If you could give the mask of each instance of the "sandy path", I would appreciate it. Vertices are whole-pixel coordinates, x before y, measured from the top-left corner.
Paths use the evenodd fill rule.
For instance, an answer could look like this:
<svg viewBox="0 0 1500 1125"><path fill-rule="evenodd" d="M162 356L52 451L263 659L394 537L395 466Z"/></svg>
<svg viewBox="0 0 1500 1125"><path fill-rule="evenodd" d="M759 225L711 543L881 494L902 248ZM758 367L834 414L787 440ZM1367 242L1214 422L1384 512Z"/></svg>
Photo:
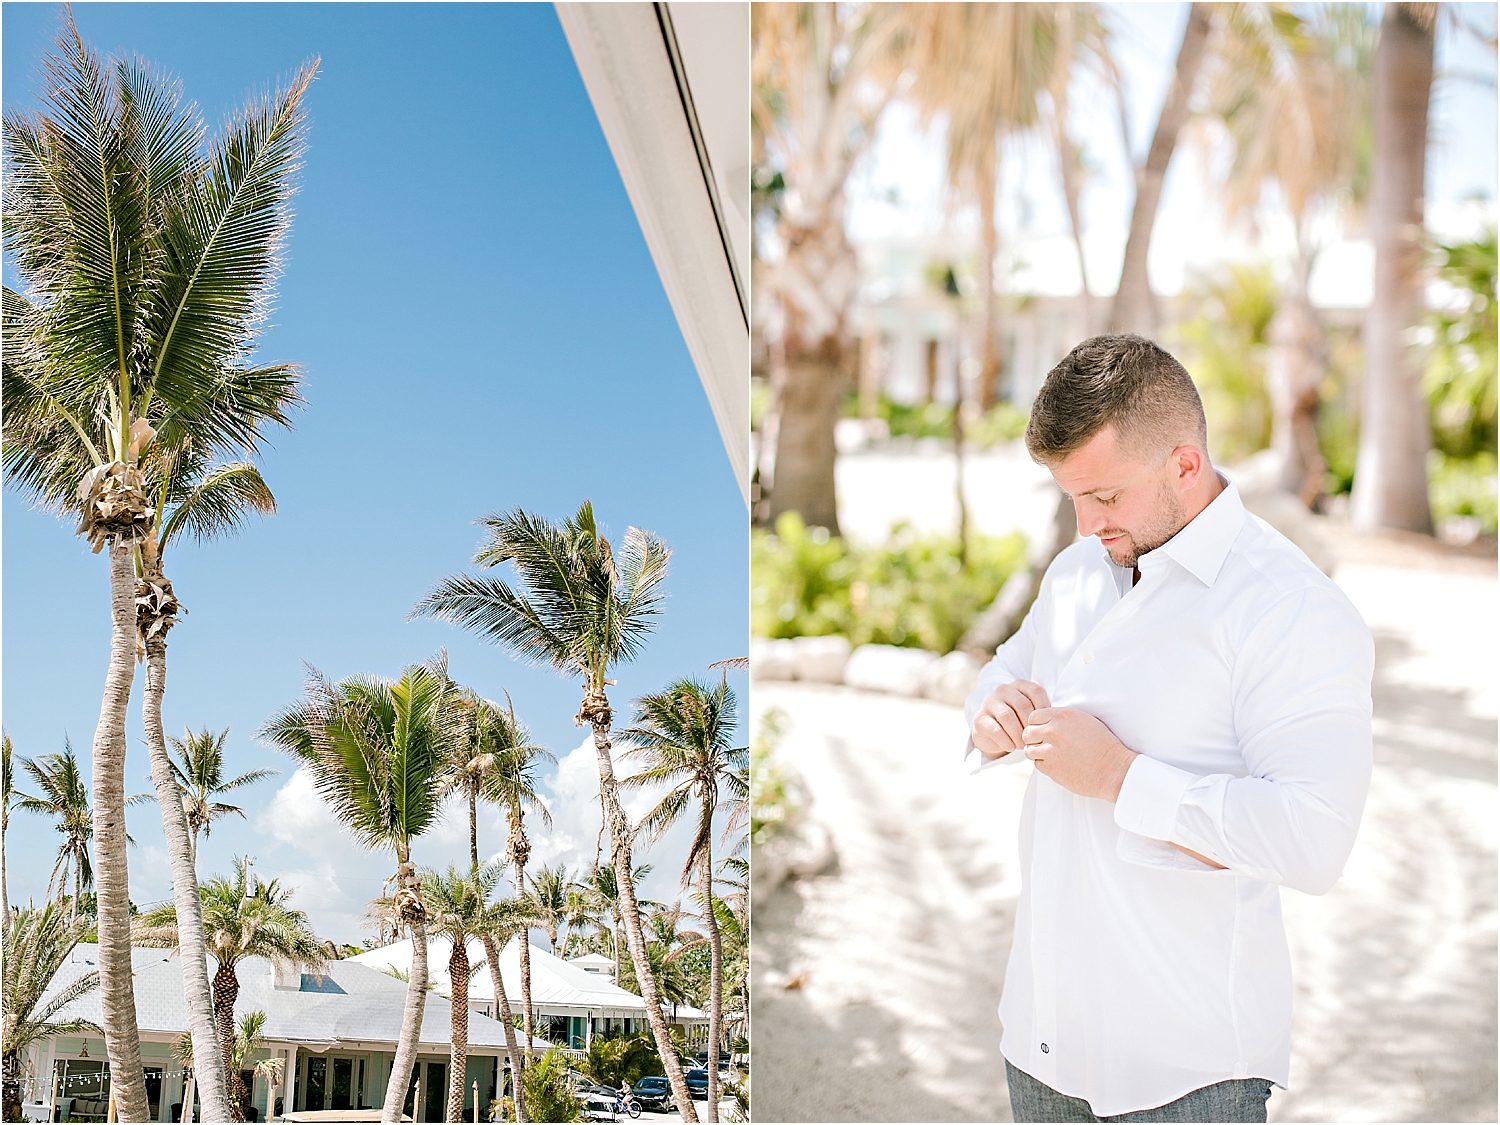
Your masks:
<svg viewBox="0 0 1500 1125"><path fill-rule="evenodd" d="M781 752L801 770L835 841L839 866L829 874L789 884L756 909L753 963L757 1120L1009 1120L995 1013L1008 951L1016 890L1014 827L1029 765L969 777L958 761L964 726L956 708L841 688L756 682L752 708L780 707L792 722ZM1376 774L1358 844L1339 885L1321 898L1283 891L1298 986L1291 1090L1272 1095L1272 1121L1492 1121L1496 1119L1496 580L1481 564L1435 571L1350 562L1337 575L1377 635Z"/></svg>

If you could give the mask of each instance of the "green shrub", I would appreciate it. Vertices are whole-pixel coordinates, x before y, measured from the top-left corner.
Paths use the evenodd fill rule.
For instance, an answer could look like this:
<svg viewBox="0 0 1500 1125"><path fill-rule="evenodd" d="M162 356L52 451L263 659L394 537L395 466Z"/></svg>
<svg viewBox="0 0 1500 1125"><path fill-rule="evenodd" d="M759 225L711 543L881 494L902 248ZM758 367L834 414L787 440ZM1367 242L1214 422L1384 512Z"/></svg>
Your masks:
<svg viewBox="0 0 1500 1125"><path fill-rule="evenodd" d="M581 1122L583 1118L580 1105L569 1084L567 1057L556 1047L526 1066L522 1073L522 1082L528 1119L534 1122ZM507 1096L492 1104L492 1120L515 1120L513 1099Z"/></svg>
<svg viewBox="0 0 1500 1125"><path fill-rule="evenodd" d="M759 725L751 744L750 798L751 822L750 840L753 847L759 847L780 834L797 809L797 804L790 790L791 782L786 770L775 761L774 752L787 731L786 713L774 705L761 715Z"/></svg>
<svg viewBox="0 0 1500 1125"><path fill-rule="evenodd" d="M586 1056L578 1065L578 1069L600 1084L617 1088L627 1081L633 1084L642 1076L666 1074L651 1033L629 1034L612 1033L593 1037Z"/></svg>
<svg viewBox="0 0 1500 1125"><path fill-rule="evenodd" d="M882 392L878 400L877 415L887 423L891 437L936 438L951 441L953 437L953 405L939 402L909 404L897 403ZM965 425L966 445L975 448L988 448L997 444L1016 440L1024 434L1029 413L1008 402L998 402L978 419ZM857 393L850 393L845 402L842 413L847 417L858 417L859 401Z"/></svg>
<svg viewBox="0 0 1500 1125"><path fill-rule="evenodd" d="M1497 313L1495 299L1497 251L1496 232L1492 229L1476 240L1436 246L1437 274L1461 296L1455 307L1434 311L1427 318L1433 341L1422 385L1430 403L1434 446L1449 458L1467 458L1482 452L1496 453L1497 437Z"/></svg>
<svg viewBox="0 0 1500 1125"><path fill-rule="evenodd" d="M976 616L989 605L1012 572L1024 561L1025 540L1017 531L1000 538L974 536L970 541L968 566L961 565L956 538L938 535L919 536L907 525L899 525L885 544L874 548L851 547L822 528L807 528L795 513L784 513L777 521L774 533L756 531L752 544L752 631L771 638L837 634L846 636L852 645L876 643L950 652Z"/></svg>
<svg viewBox="0 0 1500 1125"><path fill-rule="evenodd" d="M1494 536L1497 532L1497 460L1493 453L1486 452L1464 459L1447 457L1438 449L1429 454L1428 474L1430 502L1435 523L1452 516L1467 516L1477 519L1484 534Z"/></svg>

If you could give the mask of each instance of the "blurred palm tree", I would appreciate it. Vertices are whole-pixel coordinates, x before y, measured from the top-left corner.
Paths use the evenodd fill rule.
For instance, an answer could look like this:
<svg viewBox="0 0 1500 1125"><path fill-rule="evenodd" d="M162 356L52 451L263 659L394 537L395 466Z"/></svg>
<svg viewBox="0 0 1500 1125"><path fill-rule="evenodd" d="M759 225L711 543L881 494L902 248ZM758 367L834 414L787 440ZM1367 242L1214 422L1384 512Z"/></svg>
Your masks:
<svg viewBox="0 0 1500 1125"><path fill-rule="evenodd" d="M96 553L108 545L111 596L111 654L93 749L101 989L106 1044L122 1118L143 1119L147 1111L131 976L129 894L124 815L125 721L138 647L146 637L162 641L178 607L155 553L162 501L146 471L147 461L191 449L199 460L256 451L262 424L285 421L299 378L291 365L254 366L256 338L289 224L289 203L304 142L302 102L317 65L306 65L276 94L253 101L212 143L196 109L182 104L180 87L139 60L105 63L83 43L69 13L45 72L41 112L5 114L5 237L27 295L4 289L4 457L8 482L45 508L76 515ZM206 979L185 981L193 1030L207 1041ZM204 1113L227 1114L216 1064L208 1064Z"/></svg>
<svg viewBox="0 0 1500 1125"><path fill-rule="evenodd" d="M946 119L946 163L949 186L962 202L977 206L981 231L978 282L980 288L982 361L978 401L988 407L999 390L1000 375L998 306L994 268L998 253L998 218L1002 143L1006 135L1035 127L1039 121L1038 93L1055 87L1059 58L1069 58L1071 44L1059 42L1061 34L1071 34L1071 23L1058 20L1060 11L1074 6L1033 3L956 3L913 6L911 18L914 43L908 59L917 78L910 91L928 121L940 115Z"/></svg>
<svg viewBox="0 0 1500 1125"><path fill-rule="evenodd" d="M3 924L3 957L0 962L0 1042L3 1046L3 1120L22 1121L22 1055L33 1045L56 1037L100 1030L96 1024L86 1019L56 1019L63 1009L98 986L99 972L91 971L48 994L56 975L93 921L64 913L60 903L48 902L41 908L27 906L6 914Z"/></svg>
<svg viewBox="0 0 1500 1125"><path fill-rule="evenodd" d="M1192 3L1174 69L1144 163L1135 169L1135 196L1118 285L1108 320L1109 329L1155 337L1158 326L1158 315L1147 272L1147 257L1165 176L1182 128L1190 116L1190 100L1207 51L1216 6L1208 3Z"/></svg>
<svg viewBox="0 0 1500 1125"><path fill-rule="evenodd" d="M166 740L178 758L171 762L171 774L182 795L182 802L191 836L192 854L195 860L199 834L209 836L213 821L227 815L245 816L242 808L215 799L222 795L266 778L279 775L280 771L267 768L250 770L228 781L223 780L224 748L228 727L216 734L206 728L200 732L186 731L182 740L169 736Z"/></svg>
<svg viewBox="0 0 1500 1125"><path fill-rule="evenodd" d="M710 970L707 1120L717 1121L719 1056L723 1008L723 949L714 908L714 817L725 810L724 792L736 790L734 772L746 768L749 749L732 747L737 722L735 697L723 676L716 687L685 678L637 701L633 725L620 733L619 739L633 748L625 755L640 765L639 771L621 783L625 789L667 786L653 808L642 817L638 829L656 843L681 819L691 815L694 829L681 877L685 887L696 883L710 950Z"/></svg>
<svg viewBox="0 0 1500 1125"><path fill-rule="evenodd" d="M758 183L783 182L774 225L774 247L760 256L762 299L773 306L784 371L773 408L775 441L769 520L786 511L798 511L807 523L838 532L834 485L834 426L851 378L849 317L859 280L857 261L844 227L845 186L854 166L873 140L876 124L897 87L911 39L911 16L919 7L894 4L762 3L752 5L752 127L759 158Z"/></svg>
<svg viewBox="0 0 1500 1125"><path fill-rule="evenodd" d="M395 854L393 911L412 936L412 965L400 1035L386 1089L382 1121L398 1121L415 1061L428 977L425 906L411 853L411 843L435 823L440 811L444 762L452 758L452 743L465 737L461 710L453 704L458 690L448 677L445 656L425 665L410 665L396 683L370 676L351 677L336 684L312 670L303 700L279 712L262 728L261 738L293 755L311 774L321 797L366 848L391 848Z"/></svg>
<svg viewBox="0 0 1500 1125"><path fill-rule="evenodd" d="M1304 11L1287 4L1230 4L1215 33L1207 83L1210 108L1231 140L1234 155L1223 176L1222 194L1229 217L1251 216L1274 187L1291 220L1295 246L1292 268L1267 331L1266 385L1272 409L1271 443L1280 458L1279 484L1311 504L1321 492L1326 472L1317 437L1318 390L1329 363L1326 334L1309 298L1308 281L1320 249L1317 225L1339 209L1362 204L1369 175L1371 74L1376 26L1362 6L1326 5Z"/></svg>
<svg viewBox="0 0 1500 1125"><path fill-rule="evenodd" d="M518 591L499 579L458 575L443 580L412 610L414 615L439 617L487 636L525 658L544 663L581 680L583 696L576 722L589 724L593 733L603 825L608 830L613 863L630 871L633 835L620 801L611 753L610 728L612 712L606 691L611 668L638 655L659 614L670 551L659 538L638 528L628 528L618 555L597 526L591 504L585 501L571 518L555 525L520 508L484 518L490 537L474 558L482 568L512 563L523 587ZM651 1025L675 1096L688 1120L697 1120L680 1066L670 1052L670 1033L658 1004L632 884L621 884L623 924Z"/></svg>
<svg viewBox="0 0 1500 1125"><path fill-rule="evenodd" d="M1374 148L1368 220L1376 254L1374 295L1366 318L1362 343L1365 360L1359 445L1351 502L1351 521L1361 532L1389 528L1430 534L1433 528L1425 463L1431 443L1430 421L1422 393L1419 357L1407 338L1408 330L1419 324L1424 313L1425 254L1424 211L1428 108L1432 84L1437 4L1393 3L1385 5L1375 57L1374 94Z"/></svg>
<svg viewBox="0 0 1500 1125"><path fill-rule="evenodd" d="M208 949L218 965L213 980L214 1010L221 1055L228 1081L232 1120L243 1120L243 1106L248 1096L235 1061L236 1040L234 1010L240 988L236 965L246 957L262 957L278 966L317 972L325 965L324 945L312 930L307 914L288 905L294 892L281 887L278 880L263 881L251 874L252 859L237 857L232 878L217 877L201 885L202 915ZM165 904L138 917L134 939L138 945L176 948L180 944L176 904Z"/></svg>

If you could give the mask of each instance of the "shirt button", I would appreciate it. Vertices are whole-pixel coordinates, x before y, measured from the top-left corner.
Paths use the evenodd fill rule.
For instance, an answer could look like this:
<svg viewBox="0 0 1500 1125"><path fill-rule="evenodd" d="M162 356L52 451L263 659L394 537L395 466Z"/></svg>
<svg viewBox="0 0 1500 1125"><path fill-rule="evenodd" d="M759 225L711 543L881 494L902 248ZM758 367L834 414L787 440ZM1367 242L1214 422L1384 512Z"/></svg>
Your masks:
<svg viewBox="0 0 1500 1125"><path fill-rule="evenodd" d="M1093 660L1093 653L1086 653L1083 658L1083 662L1086 664L1091 664Z"/></svg>
<svg viewBox="0 0 1500 1125"><path fill-rule="evenodd" d="M1043 1053L1049 1053L1049 1048L1048 1044L1044 1042L1040 1044L1040 1048Z"/></svg>

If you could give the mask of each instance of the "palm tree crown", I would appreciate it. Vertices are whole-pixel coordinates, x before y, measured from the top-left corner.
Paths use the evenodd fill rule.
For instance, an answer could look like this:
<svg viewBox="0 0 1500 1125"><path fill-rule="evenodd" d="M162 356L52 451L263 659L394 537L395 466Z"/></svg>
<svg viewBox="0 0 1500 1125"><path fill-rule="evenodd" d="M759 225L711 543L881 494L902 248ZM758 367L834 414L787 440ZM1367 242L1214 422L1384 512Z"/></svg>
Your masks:
<svg viewBox="0 0 1500 1125"><path fill-rule="evenodd" d="M498 578L458 575L445 579L414 608L414 615L437 617L490 637L528 660L550 664L562 672L582 676L589 692L602 697L609 665L637 656L659 613L670 550L652 533L629 527L618 555L597 528L591 504L585 500L573 517L557 525L519 508L483 519L490 537L473 561L484 569L511 562L525 589L523 594Z"/></svg>
<svg viewBox="0 0 1500 1125"><path fill-rule="evenodd" d="M245 816L240 807L214 800L218 796L279 773L273 769L254 769L227 781L223 780L224 745L228 732L227 728L215 735L206 728L200 732L186 731L182 740L170 736L167 740L179 759L171 763L173 776L180 790L195 849L198 835L210 835L212 820L231 814Z"/></svg>
<svg viewBox="0 0 1500 1125"><path fill-rule="evenodd" d="M314 669L310 674L304 700L280 712L262 729L261 736L273 745L292 754L312 775L315 786L341 822L368 848L392 847L404 855L411 841L434 823L440 811L441 766L461 728L458 715L452 703L456 693L442 660L430 664L409 666L396 683L372 676L354 676L335 684Z"/></svg>
<svg viewBox="0 0 1500 1125"><path fill-rule="evenodd" d="M747 768L748 748L731 748L736 724L736 698L725 680L711 687L689 678L677 681L665 690L639 699L633 726L619 733L620 740L632 747L625 756L642 764L641 771L621 782L622 788L630 789L666 783L669 787L637 827L656 841L697 803L697 822L682 873L685 881L711 852L713 840L712 817L725 806L720 793L738 793L738 772Z"/></svg>

